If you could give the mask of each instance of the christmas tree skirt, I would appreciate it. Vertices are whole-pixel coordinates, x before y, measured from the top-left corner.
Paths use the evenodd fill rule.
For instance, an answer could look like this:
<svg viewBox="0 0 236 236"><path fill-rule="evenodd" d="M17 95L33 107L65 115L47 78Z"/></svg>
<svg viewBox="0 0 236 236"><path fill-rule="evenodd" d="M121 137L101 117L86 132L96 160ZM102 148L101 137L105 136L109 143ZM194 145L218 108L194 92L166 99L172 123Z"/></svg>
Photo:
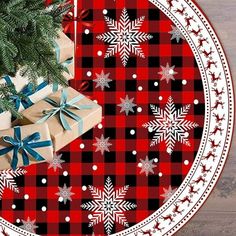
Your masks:
<svg viewBox="0 0 236 236"><path fill-rule="evenodd" d="M106 235L110 234L125 235L172 235L190 219L207 199L220 175L226 162L232 135L234 113L232 83L227 62L219 42L212 28L197 6L190 0L144 0L140 1L110 0L93 1L81 0L78 4L77 31L76 36L70 26L67 35L76 40L75 79L69 82L72 87L103 107L102 122L58 152L51 161L18 169L14 172L10 170L0 172L1 220L3 233L11 235L92 235Z"/></svg>

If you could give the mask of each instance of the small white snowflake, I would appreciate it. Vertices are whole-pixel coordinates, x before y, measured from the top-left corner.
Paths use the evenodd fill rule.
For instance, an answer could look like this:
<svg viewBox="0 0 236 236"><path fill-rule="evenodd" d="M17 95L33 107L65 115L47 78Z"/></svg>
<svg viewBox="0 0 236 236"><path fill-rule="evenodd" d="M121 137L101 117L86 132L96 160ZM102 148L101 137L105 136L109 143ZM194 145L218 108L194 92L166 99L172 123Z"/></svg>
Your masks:
<svg viewBox="0 0 236 236"><path fill-rule="evenodd" d="M160 196L164 198L164 199L163 203L167 202L174 194L177 190L178 189L172 189L172 187L170 186L167 188L169 189L163 188L164 193L160 195Z"/></svg>
<svg viewBox="0 0 236 236"><path fill-rule="evenodd" d="M65 183L63 187L64 188L58 187L59 188L59 192L55 194L58 195L63 201L65 205L67 202L68 201L72 201L71 195L72 197L74 194L75 193L71 192L72 187L67 187Z"/></svg>
<svg viewBox="0 0 236 236"><path fill-rule="evenodd" d="M181 38L183 41L185 39L181 32L177 27L173 26L170 27L172 27L172 31L168 31L170 32L168 33L172 35L171 40L172 40L176 39L177 43L179 43Z"/></svg>
<svg viewBox="0 0 236 236"><path fill-rule="evenodd" d="M140 174L143 173L145 173L147 177L149 174L150 173L154 174L154 170L152 170L156 167L157 167L154 163L153 165L154 159L149 160L148 156L147 155L145 160L140 159L140 166L139 166L141 169Z"/></svg>
<svg viewBox="0 0 236 236"><path fill-rule="evenodd" d="M155 132L150 146L154 146L159 143L165 141L167 154L171 154L173 152L176 141L178 141L187 146L191 146L191 145L188 139L188 131L194 128L198 127L198 124L194 122L185 119L189 111L191 106L190 104L186 105L181 108L177 110L173 101L172 97L169 97L168 101L164 110L154 105L150 105L152 111L155 117L155 119L142 125L146 128L151 132Z"/></svg>
<svg viewBox="0 0 236 236"><path fill-rule="evenodd" d="M5 189L6 188L7 188L14 192L19 193L19 190L16 183L14 179L14 177L17 177L26 174L27 172L26 170L19 168L18 167L15 171L11 169L1 171L0 174L0 200L2 197L3 193Z"/></svg>
<svg viewBox="0 0 236 236"><path fill-rule="evenodd" d="M109 150L110 152L109 147L113 145L110 143L109 142L110 137L106 138L104 138L104 134L103 136L102 134L100 138L95 137L95 138L97 142L92 145L97 147L96 148L95 152L96 152L100 151L102 155L103 155L105 151L109 152Z"/></svg>
<svg viewBox="0 0 236 236"><path fill-rule="evenodd" d="M106 23L110 30L110 32L105 33L101 35L97 36L97 39L101 40L110 44L110 45L105 55L105 59L118 53L119 53L123 65L126 66L130 55L132 53L142 58L146 58L141 47L140 48L140 43L151 39L153 37L150 35L139 31L145 19L145 15L139 18L134 21L130 21L129 16L126 9L123 9L121 16L119 21L116 21L106 16L104 16Z"/></svg>
<svg viewBox="0 0 236 236"><path fill-rule="evenodd" d="M162 71L157 73L160 74L162 76L161 81L163 80L167 80L166 81L168 84L170 80L175 80L174 75L179 74L175 71L174 70L175 66L171 66L171 68L168 63L167 63L166 67L162 66L161 67Z"/></svg>
<svg viewBox="0 0 236 236"><path fill-rule="evenodd" d="M95 88L101 87L101 89L103 92L105 87L110 88L109 83L110 82L113 80L109 79L110 73L106 74L105 74L103 70L102 70L101 74L97 74L96 72L96 77L98 77L94 80L92 81L96 82L96 86Z"/></svg>
<svg viewBox="0 0 236 236"><path fill-rule="evenodd" d="M35 225L36 220L32 220L32 222L29 217L28 217L26 221L25 220L21 220L22 222L24 224L19 227L22 228L22 229L27 231L31 233L35 233L35 229L39 227Z"/></svg>
<svg viewBox="0 0 236 236"><path fill-rule="evenodd" d="M94 199L93 201L88 202L81 205L81 208L93 212L89 225L91 227L99 223L104 222L105 229L107 234L111 234L114 223L116 222L126 227L129 226L126 218L123 212L136 208L136 205L130 202L124 200L124 199L129 187L128 185L123 187L116 190L114 188L110 177L107 177L105 184L104 191L102 191L97 188L93 186L89 186L89 189Z"/></svg>
<svg viewBox="0 0 236 236"><path fill-rule="evenodd" d="M53 160L49 162L49 164L48 169L53 168L55 173L58 168L62 169L62 165L61 164L65 162L65 161L60 158L62 158L62 154L58 155L55 153L53 157Z"/></svg>
<svg viewBox="0 0 236 236"><path fill-rule="evenodd" d="M127 94L126 96L123 100L123 98L121 98L120 97L121 103L116 106L122 107L121 108L120 113L125 112L127 117L128 114L129 116L129 112L130 112L134 113L134 109L133 108L137 106L134 102L133 104L134 98L129 99L129 97Z"/></svg>

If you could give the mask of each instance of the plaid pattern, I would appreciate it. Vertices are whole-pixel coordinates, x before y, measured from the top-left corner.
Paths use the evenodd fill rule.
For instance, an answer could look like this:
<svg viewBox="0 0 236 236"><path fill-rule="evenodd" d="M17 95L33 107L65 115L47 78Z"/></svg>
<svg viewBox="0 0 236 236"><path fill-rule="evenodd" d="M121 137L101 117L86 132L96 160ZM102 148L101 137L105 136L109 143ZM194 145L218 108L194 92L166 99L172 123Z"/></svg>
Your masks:
<svg viewBox="0 0 236 236"><path fill-rule="evenodd" d="M179 44L172 40L170 34L172 22L154 6L146 0L142 1L106 0L94 1L80 0L78 9L90 9L90 15L82 20L94 23L94 28L89 28L90 34L84 34L85 26L79 21L78 26L76 57L76 79L70 84L79 91L82 81L87 81L90 87L82 93L98 101L103 106L104 116L101 130L97 127L88 132L65 148L61 152L66 163L62 164L64 170L48 170L48 163L27 167L28 173L24 176L16 178L20 191L19 195L6 190L1 203L1 214L5 219L18 225L15 219L36 219L37 233L43 235L68 235L95 234L105 234L103 223L98 224L93 228L88 227L88 216L91 212L82 210L80 206L83 202L91 201L92 197L89 191L82 191L82 186L92 185L102 189L108 175L110 176L115 187L130 186L125 199L136 204L137 209L125 212L130 227L147 217L163 204L163 188L167 188L170 184L174 189L180 185L190 169L199 146L204 120L204 98L201 77L192 52L186 41L181 40ZM108 45L96 39L97 35L109 31L104 20L103 9L107 9L109 17L118 20L124 6L127 10L131 21L141 16L146 17L141 31L146 32L153 35L153 39L140 44L147 58L142 59L132 55L125 69L122 64L119 55L105 59L97 55L97 51L102 51L104 55ZM198 128L190 131L190 136L191 147L187 147L177 142L171 158L166 152L164 142L150 148L150 142L153 136L141 125L146 122L155 119L148 104L154 104L164 108L170 94L172 96L177 108L187 104L192 104L189 114L186 118L199 124ZM131 113L127 116L119 111L120 98L125 98L126 94L133 98L135 103L142 108L142 112ZM159 161L154 169L155 173L146 177L137 166L140 160L147 156L152 159L157 157ZM164 81L160 81L160 65L164 66L168 63L176 66L175 71L177 71L176 79L168 84ZM73 201L66 204L58 202L58 197L54 194L65 184L72 187ZM103 69L105 73L110 73L111 82L104 92L99 88L95 88L95 84L92 80L96 78L95 73L100 74ZM100 138L103 133L105 137L110 137L111 149L103 155L99 152L95 152L95 137ZM114 232L117 232L125 228L115 223ZM73 26L66 33L73 38ZM194 99L198 99L199 103L196 107L193 104ZM30 198L24 201L24 194L28 194ZM41 207L46 206L48 211L42 212ZM92 71L92 77L87 76L88 71ZM16 210L11 209L12 204L16 204ZM65 221L66 216L70 216L70 222ZM95 165L99 168L95 171L91 168ZM182 84L183 79L187 80L187 85ZM143 90L138 92L138 86L142 86ZM130 134L131 129L135 130L135 135ZM68 175L64 176L62 171L68 171ZM79 148L81 143L85 145L84 149ZM189 160L189 165L184 165L185 160ZM43 178L47 180L46 184L41 183ZM163 100L159 101L158 96L163 96ZM133 150L137 150L137 155L133 155ZM134 74L138 75L136 79L132 78ZM164 175L159 177L159 171ZM160 83L156 88L155 82Z"/></svg>

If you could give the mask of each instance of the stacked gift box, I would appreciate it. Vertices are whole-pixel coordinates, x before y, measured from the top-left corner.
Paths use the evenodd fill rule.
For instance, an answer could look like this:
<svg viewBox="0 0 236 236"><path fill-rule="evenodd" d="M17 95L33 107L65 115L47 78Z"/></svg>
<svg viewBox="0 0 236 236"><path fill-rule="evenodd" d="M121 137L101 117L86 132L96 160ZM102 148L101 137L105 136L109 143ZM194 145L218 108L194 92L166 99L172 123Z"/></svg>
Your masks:
<svg viewBox="0 0 236 236"><path fill-rule="evenodd" d="M102 108L97 104L70 87L63 89L60 85L48 84L43 78L39 78L37 82L37 87L33 89L32 85L26 77L21 77L19 71L15 77L5 76L0 80L0 83L13 86L16 94L13 99L17 110L22 114L22 119L16 119L14 120L10 112L4 112L0 114L0 170L8 169L10 168L15 169L19 167L47 161L48 162L53 159L53 153L58 151L100 122L102 117ZM64 33L60 32L59 37L55 42L55 50L58 62L62 63L69 70L63 74L68 81L74 78L74 44ZM20 97L19 94L23 94L24 98Z"/></svg>

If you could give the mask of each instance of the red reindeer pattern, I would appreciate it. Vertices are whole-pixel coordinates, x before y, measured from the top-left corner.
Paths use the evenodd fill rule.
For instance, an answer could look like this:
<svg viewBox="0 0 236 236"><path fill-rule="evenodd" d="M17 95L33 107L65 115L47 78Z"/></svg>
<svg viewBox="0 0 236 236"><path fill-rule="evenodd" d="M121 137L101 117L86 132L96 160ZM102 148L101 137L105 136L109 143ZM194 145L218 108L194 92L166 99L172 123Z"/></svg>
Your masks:
<svg viewBox="0 0 236 236"><path fill-rule="evenodd" d="M181 3L182 9L179 9L179 8L176 10L174 12L179 14L183 16L186 10L186 7L182 6L184 5L182 4Z"/></svg>
<svg viewBox="0 0 236 236"><path fill-rule="evenodd" d="M191 21L196 22L196 19L195 21L194 16L190 16L192 17L185 17L186 27L187 28L191 26Z"/></svg>
<svg viewBox="0 0 236 236"><path fill-rule="evenodd" d="M153 228L154 230L162 232L162 230L165 228L161 228L160 225L159 221L155 221L155 224Z"/></svg>
<svg viewBox="0 0 236 236"><path fill-rule="evenodd" d="M205 50L205 49L201 51L202 54L207 58L208 58L215 52L211 49L213 48L211 47L209 52Z"/></svg>
<svg viewBox="0 0 236 236"><path fill-rule="evenodd" d="M220 128L217 126L216 125L214 129L211 133L210 131L210 135L217 135L217 133L221 133L219 134L222 135L222 133L224 130L225 129Z"/></svg>
<svg viewBox="0 0 236 236"><path fill-rule="evenodd" d="M167 0L168 8L170 11L174 5L173 1L174 3L174 1L178 2L178 0Z"/></svg>
<svg viewBox="0 0 236 236"><path fill-rule="evenodd" d="M202 47L203 47L204 43L209 43L208 38L199 38L198 41L198 49Z"/></svg>
<svg viewBox="0 0 236 236"><path fill-rule="evenodd" d="M214 118L215 116L216 122L217 123L219 123L225 120L225 114L221 116L218 114L214 113L213 116Z"/></svg>
<svg viewBox="0 0 236 236"><path fill-rule="evenodd" d="M198 26L198 30L195 30L193 29L189 32L195 35L197 37L198 37L203 29L201 28L199 27L201 26Z"/></svg>
<svg viewBox="0 0 236 236"><path fill-rule="evenodd" d="M215 104L212 108L211 110L214 111L212 110L216 110L221 106L222 109L224 109L224 104L226 104L221 101L217 100L215 103Z"/></svg>
<svg viewBox="0 0 236 236"><path fill-rule="evenodd" d="M152 235L152 230L142 231L144 230L141 231L143 235L153 236Z"/></svg>
<svg viewBox="0 0 236 236"><path fill-rule="evenodd" d="M198 194L199 190L199 189L196 190L193 185L189 185L189 194Z"/></svg>
<svg viewBox="0 0 236 236"><path fill-rule="evenodd" d="M162 217L164 221L165 221L169 220L170 222L169 223L170 225L173 221L174 222L173 216L170 214L166 216L164 216Z"/></svg>
<svg viewBox="0 0 236 236"><path fill-rule="evenodd" d="M211 151L206 155L208 156L203 157L203 160L210 160L208 159L213 158L213 161L215 161L216 155Z"/></svg>
<svg viewBox="0 0 236 236"><path fill-rule="evenodd" d="M209 140L211 144L211 148L216 148L220 147L221 142L220 140L217 144L215 140L209 139Z"/></svg>
<svg viewBox="0 0 236 236"><path fill-rule="evenodd" d="M221 72L217 77L216 74L217 73L209 72L210 77L211 75L211 80L212 82L216 82L222 79L221 78L221 76L220 78L221 74Z"/></svg>
<svg viewBox="0 0 236 236"><path fill-rule="evenodd" d="M206 165L204 165L201 163L202 170L200 171L204 174L206 174L211 172L212 168L213 167L207 168Z"/></svg>
<svg viewBox="0 0 236 236"><path fill-rule="evenodd" d="M185 210L180 210L180 204L179 206L176 202L174 205L175 206L173 210L173 213L176 214L183 214L181 213Z"/></svg>
<svg viewBox="0 0 236 236"><path fill-rule="evenodd" d="M193 184L198 184L202 183L203 185L204 186L206 182L206 180L203 176L199 176L196 180L193 181Z"/></svg>
<svg viewBox="0 0 236 236"><path fill-rule="evenodd" d="M217 61L208 60L207 62L207 66L204 68L207 70L209 70L213 67L211 66L215 66L217 69Z"/></svg>

